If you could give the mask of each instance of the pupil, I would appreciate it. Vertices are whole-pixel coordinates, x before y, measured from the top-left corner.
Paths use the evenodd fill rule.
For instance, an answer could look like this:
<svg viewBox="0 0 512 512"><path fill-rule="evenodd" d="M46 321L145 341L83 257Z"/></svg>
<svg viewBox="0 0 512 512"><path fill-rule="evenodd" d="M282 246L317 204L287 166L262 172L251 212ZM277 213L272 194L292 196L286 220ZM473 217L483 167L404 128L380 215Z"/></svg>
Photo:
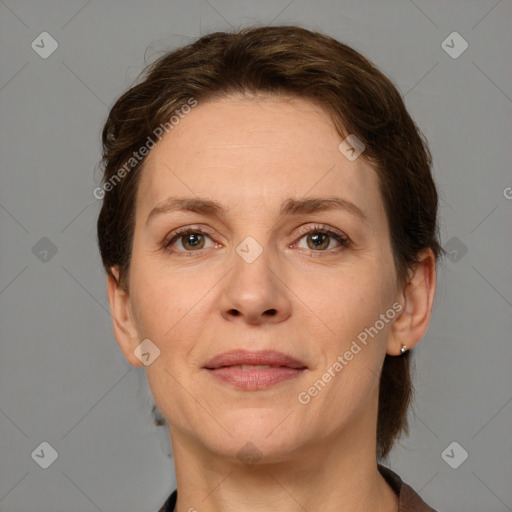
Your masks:
<svg viewBox="0 0 512 512"><path fill-rule="evenodd" d="M193 237L198 237L198 235L196 234L189 234L187 239L187 243L192 246L194 246L198 244L199 242L199 240L194 241L190 239Z"/></svg>
<svg viewBox="0 0 512 512"><path fill-rule="evenodd" d="M327 237L327 234L323 233L319 233L319 234L312 235L313 243L314 246L317 247L321 246L324 242L326 237Z"/></svg>

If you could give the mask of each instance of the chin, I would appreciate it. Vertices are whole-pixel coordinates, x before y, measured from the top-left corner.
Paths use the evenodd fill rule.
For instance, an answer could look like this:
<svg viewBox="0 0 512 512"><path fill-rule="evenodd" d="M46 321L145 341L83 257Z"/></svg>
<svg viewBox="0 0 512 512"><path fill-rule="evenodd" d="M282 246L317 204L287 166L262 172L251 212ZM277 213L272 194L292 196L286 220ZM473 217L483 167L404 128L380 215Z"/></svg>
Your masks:
<svg viewBox="0 0 512 512"><path fill-rule="evenodd" d="M247 465L253 465L259 463L274 463L283 461L292 456L295 451L300 449L306 440L293 435L293 431L303 437L305 432L293 423L291 416L287 418L289 411L283 410L240 409L231 415L229 419L219 416L219 421L224 428L214 429L216 435L212 438L212 429L208 428L207 435L203 442L211 451L222 457L232 458L234 462L239 461Z"/></svg>
<svg viewBox="0 0 512 512"><path fill-rule="evenodd" d="M208 446L211 451L221 458L229 460L234 463L238 463L244 466L251 467L256 465L269 464L274 464L291 460L295 451L299 450L300 446L289 439L274 439L271 443L263 434L260 438L253 438L245 436L235 436L228 441L224 442L216 443L212 446Z"/></svg>

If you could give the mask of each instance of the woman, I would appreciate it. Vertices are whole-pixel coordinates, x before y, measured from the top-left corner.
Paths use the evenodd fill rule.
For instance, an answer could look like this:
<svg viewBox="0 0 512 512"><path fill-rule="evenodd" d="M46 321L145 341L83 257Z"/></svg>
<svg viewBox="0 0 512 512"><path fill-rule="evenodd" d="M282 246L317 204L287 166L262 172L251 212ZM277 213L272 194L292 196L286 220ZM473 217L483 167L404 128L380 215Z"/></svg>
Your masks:
<svg viewBox="0 0 512 512"><path fill-rule="evenodd" d="M259 27L231 33L215 33L167 54L148 67L144 81L127 91L113 106L103 131L104 182L94 193L104 201L98 221L98 233L116 339L130 364L144 366L154 401L168 423L175 463L177 487L161 511L287 510L292 511L433 511L412 488L377 460L387 455L400 434L408 431L407 412L411 397L410 353L428 329L436 286L436 261L441 252L437 235L437 192L430 172L431 158L426 141L407 112L397 89L373 64L351 48L327 36L297 27Z"/></svg>

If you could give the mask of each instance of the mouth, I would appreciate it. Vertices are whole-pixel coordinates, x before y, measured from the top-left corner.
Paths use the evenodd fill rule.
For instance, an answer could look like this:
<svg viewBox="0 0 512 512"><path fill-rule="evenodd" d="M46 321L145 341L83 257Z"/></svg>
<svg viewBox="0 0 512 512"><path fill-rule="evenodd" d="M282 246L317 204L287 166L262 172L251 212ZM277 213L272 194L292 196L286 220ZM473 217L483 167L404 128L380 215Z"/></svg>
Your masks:
<svg viewBox="0 0 512 512"><path fill-rule="evenodd" d="M272 350L251 351L239 349L222 353L215 356L204 364L204 368L212 370L218 369L224 367L240 367L237 369L244 369L248 370L272 368L277 367L285 367L295 369L306 369L307 365L303 362L287 354ZM266 367L264 368L252 368L254 367Z"/></svg>
<svg viewBox="0 0 512 512"><path fill-rule="evenodd" d="M276 367L269 364L255 365L247 365L243 364L245 365L238 365L224 366L221 368L227 368L243 370L260 370Z"/></svg>
<svg viewBox="0 0 512 512"><path fill-rule="evenodd" d="M268 350L258 351L235 350L217 355L206 363L203 368L219 382L244 390L261 390L298 377L308 368L303 362L289 355L280 352Z"/></svg>

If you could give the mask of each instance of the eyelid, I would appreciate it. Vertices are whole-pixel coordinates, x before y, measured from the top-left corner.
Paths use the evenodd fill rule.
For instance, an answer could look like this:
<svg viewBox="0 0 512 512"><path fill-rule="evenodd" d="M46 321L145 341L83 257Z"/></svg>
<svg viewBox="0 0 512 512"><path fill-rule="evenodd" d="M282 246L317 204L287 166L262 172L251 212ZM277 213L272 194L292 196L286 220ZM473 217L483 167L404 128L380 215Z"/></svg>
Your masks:
<svg viewBox="0 0 512 512"><path fill-rule="evenodd" d="M299 232L298 236L302 236L311 232L312 231L324 231L334 233L344 238L348 238L346 234L340 230L329 225L325 224L317 223L313 223L313 225L309 224L304 225L299 228Z"/></svg>

